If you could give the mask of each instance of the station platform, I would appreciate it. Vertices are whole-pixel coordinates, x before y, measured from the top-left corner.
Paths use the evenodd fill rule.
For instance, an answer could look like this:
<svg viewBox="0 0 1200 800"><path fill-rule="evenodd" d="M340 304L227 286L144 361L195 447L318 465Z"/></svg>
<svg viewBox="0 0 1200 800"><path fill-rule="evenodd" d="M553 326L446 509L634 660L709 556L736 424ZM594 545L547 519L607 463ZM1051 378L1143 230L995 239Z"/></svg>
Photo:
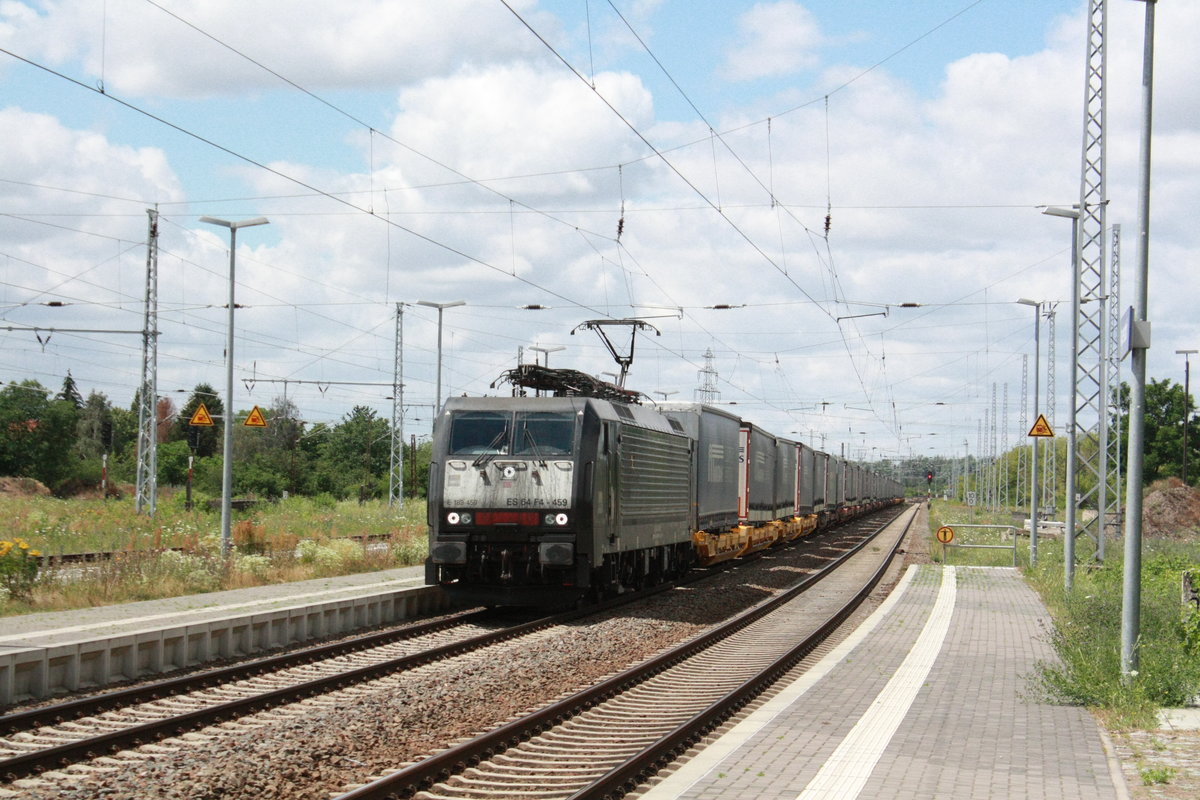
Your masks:
<svg viewBox="0 0 1200 800"><path fill-rule="evenodd" d="M0 618L0 712L10 704L50 698L67 692L102 688L125 681L146 678L223 659L267 653L288 646L396 622L419 615L451 610L451 602L438 587L424 587L424 566L420 566L83 609Z"/></svg>
<svg viewBox="0 0 1200 800"><path fill-rule="evenodd" d="M651 788L639 794L639 800L729 800L753 797L763 800L934 800L1011 800L1126 800L1129 796L1118 761L1099 726L1086 709L1045 704L1033 697L1027 682L1038 662L1056 658L1045 637L1051 618L1038 597L1014 569L925 565L911 565L893 592L868 620L800 677Z"/></svg>

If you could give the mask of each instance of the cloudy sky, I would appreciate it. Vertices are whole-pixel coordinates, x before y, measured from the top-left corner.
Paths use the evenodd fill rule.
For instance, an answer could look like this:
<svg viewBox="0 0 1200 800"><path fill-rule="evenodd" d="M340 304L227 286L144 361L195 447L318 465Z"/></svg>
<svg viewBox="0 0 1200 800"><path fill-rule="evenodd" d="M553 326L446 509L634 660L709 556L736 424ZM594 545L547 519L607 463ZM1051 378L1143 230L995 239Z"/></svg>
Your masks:
<svg viewBox="0 0 1200 800"><path fill-rule="evenodd" d="M596 333L574 329L587 320L638 317L658 329L639 336L627 385L655 398L692 399L709 367L721 400L770 430L856 457L979 453L979 430L996 397L1000 445L1022 443L1022 380L1032 387L1033 309L1013 302L1022 297L1057 302L1057 430L1064 432L1070 397L1070 225L1039 207L1078 203L1084 84L1086 3L1075 0L818 0L751 3L740 0L362 0L274 3L251 0L0 1L0 381L35 379L56 390L69 370L81 387L128 406L140 379L140 336L143 314L148 208L159 210L159 392L181 403L200 380L223 388L229 233L199 217L270 219L237 235L236 407L267 406L285 391L309 422L336 422L358 404L390 417L398 303L402 303L406 433L427 434L436 390L437 312L415 301L466 302L444 312L444 394L507 392L489 386L523 354L596 374L618 370ZM1151 376L1183 381L1183 349L1200 348L1196 271L1200 133L1200 3L1166 0L1157 5L1155 124L1150 260ZM1132 305L1137 264L1137 201L1144 2L1111 0L1108 43L1108 223L1122 225L1122 306Z"/></svg>

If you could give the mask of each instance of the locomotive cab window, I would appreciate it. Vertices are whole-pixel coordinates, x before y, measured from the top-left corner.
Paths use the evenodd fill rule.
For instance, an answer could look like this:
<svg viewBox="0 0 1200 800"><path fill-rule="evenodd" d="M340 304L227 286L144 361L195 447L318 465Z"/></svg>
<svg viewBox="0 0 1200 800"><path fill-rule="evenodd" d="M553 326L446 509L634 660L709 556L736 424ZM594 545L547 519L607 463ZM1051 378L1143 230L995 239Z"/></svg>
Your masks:
<svg viewBox="0 0 1200 800"><path fill-rule="evenodd" d="M510 442L509 429L512 414L503 412L470 411L452 414L449 451L451 455L478 455L485 454L502 455L507 454Z"/></svg>
<svg viewBox="0 0 1200 800"><path fill-rule="evenodd" d="M517 412L516 419L513 455L539 457L572 455L575 435L575 414L571 412Z"/></svg>

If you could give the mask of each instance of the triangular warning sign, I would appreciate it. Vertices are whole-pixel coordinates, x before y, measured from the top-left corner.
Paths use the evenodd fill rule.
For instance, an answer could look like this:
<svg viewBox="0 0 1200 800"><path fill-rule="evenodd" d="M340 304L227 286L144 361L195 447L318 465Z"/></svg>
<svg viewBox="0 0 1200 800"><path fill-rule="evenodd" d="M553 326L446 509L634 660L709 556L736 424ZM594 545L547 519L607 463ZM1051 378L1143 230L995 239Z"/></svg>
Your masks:
<svg viewBox="0 0 1200 800"><path fill-rule="evenodd" d="M261 411L258 406L254 406L244 423L245 426L252 427L267 427L267 423Z"/></svg>
<svg viewBox="0 0 1200 800"><path fill-rule="evenodd" d="M200 403L190 419L189 424L193 426L213 426L214 422L205 405Z"/></svg>
<svg viewBox="0 0 1200 800"><path fill-rule="evenodd" d="M1044 437L1053 438L1055 435L1052 430L1044 415L1040 414L1028 434L1029 437Z"/></svg>

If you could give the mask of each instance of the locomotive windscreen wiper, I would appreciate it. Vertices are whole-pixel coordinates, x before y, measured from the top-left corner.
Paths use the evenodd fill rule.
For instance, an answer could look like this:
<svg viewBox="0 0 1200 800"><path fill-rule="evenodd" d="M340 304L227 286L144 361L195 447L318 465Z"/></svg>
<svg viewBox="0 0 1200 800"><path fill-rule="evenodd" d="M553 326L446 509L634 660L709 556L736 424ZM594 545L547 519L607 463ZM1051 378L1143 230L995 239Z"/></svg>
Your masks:
<svg viewBox="0 0 1200 800"><path fill-rule="evenodd" d="M545 465L545 458L541 452L530 429L527 426L524 430L523 437L528 443L536 460L544 465Z"/></svg>
<svg viewBox="0 0 1200 800"><path fill-rule="evenodd" d="M503 428L497 434L481 454L473 461L473 468L480 468L484 467L499 454L498 445L506 438L508 433L507 428Z"/></svg>

